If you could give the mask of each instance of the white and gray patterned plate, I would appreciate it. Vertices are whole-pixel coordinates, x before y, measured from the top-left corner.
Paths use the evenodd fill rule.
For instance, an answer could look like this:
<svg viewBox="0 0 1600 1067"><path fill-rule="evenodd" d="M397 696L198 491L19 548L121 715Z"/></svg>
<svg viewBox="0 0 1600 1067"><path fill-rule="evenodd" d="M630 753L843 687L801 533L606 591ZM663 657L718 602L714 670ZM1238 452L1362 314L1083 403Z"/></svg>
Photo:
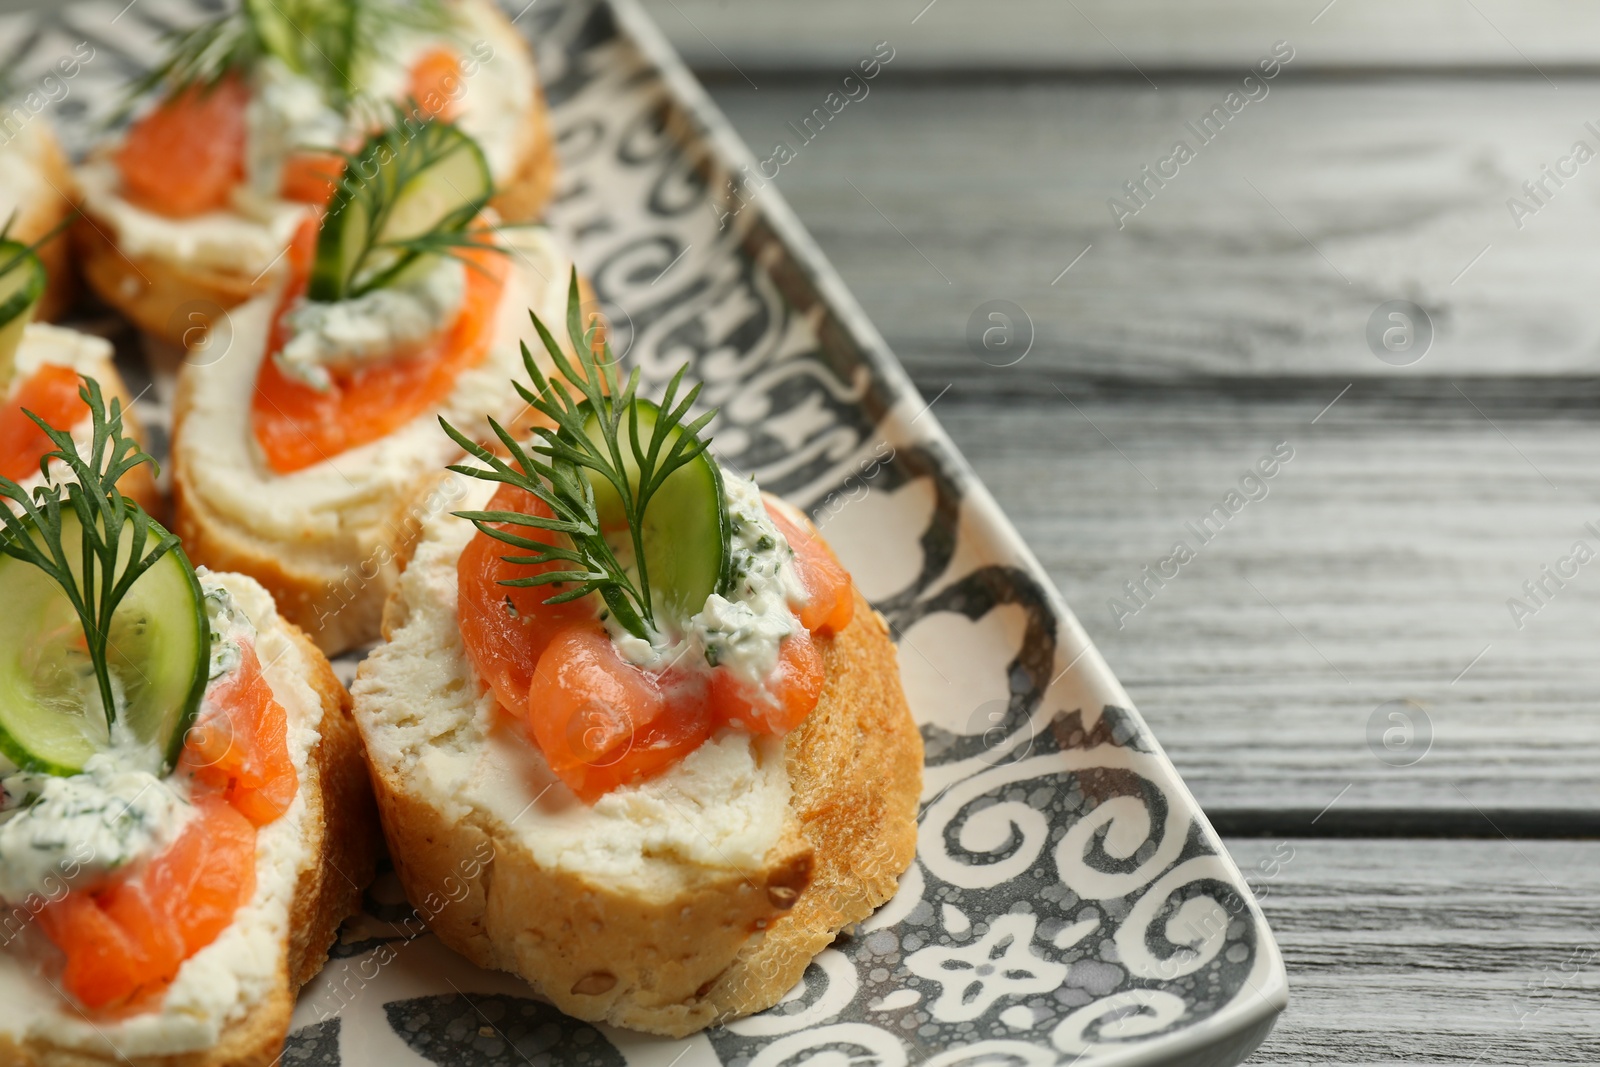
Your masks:
<svg viewBox="0 0 1600 1067"><path fill-rule="evenodd" d="M511 0L520 27L535 41L564 167L551 217L593 282L618 346L654 385L687 359L721 413L714 435L720 461L809 507L868 597L894 627L907 692L927 747L919 855L890 904L824 952L783 1002L766 1013L675 1042L574 1022L539 1000L518 979L476 970L430 937L389 874L369 892L368 913L348 924L324 974L303 993L284 1060L291 1067L515 1067L519 1064L770 1067L812 1062L854 1067L1237 1063L1263 1039L1288 998L1282 960L1246 883L1096 649L773 186L732 199L729 178L756 162L633 0ZM152 62L159 30L217 9L216 0L85 0L42 15L0 16L0 61L16 92L33 89L77 42L90 41L95 57L46 96L46 109L72 151L87 147L126 79ZM159 427L168 383L160 374L141 406Z"/></svg>

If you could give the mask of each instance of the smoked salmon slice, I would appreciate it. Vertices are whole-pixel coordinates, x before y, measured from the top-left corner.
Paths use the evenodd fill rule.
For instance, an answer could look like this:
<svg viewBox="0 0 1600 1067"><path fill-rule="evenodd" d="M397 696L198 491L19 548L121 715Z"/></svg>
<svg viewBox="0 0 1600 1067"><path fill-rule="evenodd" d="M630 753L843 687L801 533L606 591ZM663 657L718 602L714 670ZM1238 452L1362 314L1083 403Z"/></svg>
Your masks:
<svg viewBox="0 0 1600 1067"><path fill-rule="evenodd" d="M246 111L251 91L240 77L231 74L213 85L192 85L163 102L131 127L114 157L128 199L159 214L178 218L189 217L229 205L232 190L245 176Z"/></svg>
<svg viewBox="0 0 1600 1067"><path fill-rule="evenodd" d="M90 414L79 393L81 378L71 368L45 364L23 382L15 395L0 407L0 476L19 482L38 473L40 459L55 448L47 435L25 412L31 411L53 427L73 428Z"/></svg>
<svg viewBox="0 0 1600 1067"><path fill-rule="evenodd" d="M174 844L111 884L94 891L75 890L39 911L40 927L65 956L61 985L84 1007L96 1011L136 1009L162 994L175 978L183 961L214 941L231 922L238 909L253 897L256 883L255 827L219 795L203 794L195 798L195 813Z"/></svg>
<svg viewBox="0 0 1600 1067"><path fill-rule="evenodd" d="M287 749L287 713L271 692L252 642L242 642L240 666L210 690L194 727L190 730L179 767L202 783L216 789L255 826L264 826L285 814L298 792L299 779Z"/></svg>
<svg viewBox="0 0 1600 1067"><path fill-rule="evenodd" d="M461 249L459 254L466 260L466 287L461 309L453 323L415 352L333 374L333 385L324 393L284 375L273 356L288 340L282 317L305 290L307 277L302 273L290 286L279 307L253 395L251 414L255 436L270 467L280 475L295 472L386 436L437 405L450 393L461 373L483 361L493 339L496 315L511 266L505 254L485 249Z"/></svg>

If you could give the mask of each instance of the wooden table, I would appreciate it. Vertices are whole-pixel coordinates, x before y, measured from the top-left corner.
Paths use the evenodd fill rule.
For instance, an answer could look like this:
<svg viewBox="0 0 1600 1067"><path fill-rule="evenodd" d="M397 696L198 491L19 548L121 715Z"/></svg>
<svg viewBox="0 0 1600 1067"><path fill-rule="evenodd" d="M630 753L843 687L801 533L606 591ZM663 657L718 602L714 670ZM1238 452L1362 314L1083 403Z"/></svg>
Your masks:
<svg viewBox="0 0 1600 1067"><path fill-rule="evenodd" d="M776 179L1099 644L1260 893L1289 962L1292 1005L1254 1064L1600 1062L1596 888L1600 888L1600 673L1592 647L1600 627L1600 311L1600 164L1570 158L1575 140L1600 150L1600 12L1545 0L1232 1L1124 0L759 4L658 0L649 4L760 158L780 140L800 148ZM1032 320L1033 347L1010 367L968 345L968 317L989 300L1011 301ZM1122 187L1159 163L1233 89L1255 94L1139 205ZM1435 332L1428 352L1394 352L1366 341L1368 317L1394 299L1421 305ZM895 58L808 142L795 131L881 40ZM1203 546L1192 529L1276 446L1294 451L1278 470ZM1124 591L1183 538L1196 552L1140 607ZM1264 87L1242 81L1279 40L1295 54ZM1540 165L1575 171L1558 188ZM1579 540L1598 556L1584 566L1572 555ZM1544 179L1537 202L1520 186Z"/></svg>

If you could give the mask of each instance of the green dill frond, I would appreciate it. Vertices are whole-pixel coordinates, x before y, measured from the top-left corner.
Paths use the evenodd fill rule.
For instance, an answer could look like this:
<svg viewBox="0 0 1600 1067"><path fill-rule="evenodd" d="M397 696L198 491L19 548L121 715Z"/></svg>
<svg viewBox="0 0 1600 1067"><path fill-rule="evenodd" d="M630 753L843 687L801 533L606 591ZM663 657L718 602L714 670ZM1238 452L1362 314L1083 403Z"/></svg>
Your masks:
<svg viewBox="0 0 1600 1067"><path fill-rule="evenodd" d="M343 112L358 100L375 59L381 57L400 31L444 34L454 29L453 17L443 0L243 0L240 9L193 28L169 33L166 58L133 85L113 121L122 121L146 94L158 90L170 95L195 86L208 89L231 73L247 73L267 57L274 57L294 73L310 78L322 88L330 104Z"/></svg>
<svg viewBox="0 0 1600 1067"><path fill-rule="evenodd" d="M530 312L533 324L558 373L548 377L540 370L527 344L522 345L523 364L533 386L512 383L522 399L554 425L535 429L531 447L526 447L493 419L489 422L510 461L472 440L441 418L445 433L483 466L456 464L449 469L479 479L513 485L547 504L554 518L495 511L458 511L482 532L529 554L503 557L508 562L532 565L569 564L563 569L501 582L509 586L565 585L565 589L545 601L554 605L597 592L621 625L633 635L648 640L656 629L644 541L644 518L651 501L672 474L707 451L711 439L698 436L717 414L714 410L685 422L701 391L698 384L679 395L688 366L681 367L668 384L651 431L641 440L637 368L620 382L608 342L596 357L598 327L583 328L576 269L570 279L566 327L578 363L575 367L537 315ZM607 484L616 492L632 545L633 574L619 562L602 531L591 476ZM530 539L502 526L538 529L565 535L558 545Z"/></svg>

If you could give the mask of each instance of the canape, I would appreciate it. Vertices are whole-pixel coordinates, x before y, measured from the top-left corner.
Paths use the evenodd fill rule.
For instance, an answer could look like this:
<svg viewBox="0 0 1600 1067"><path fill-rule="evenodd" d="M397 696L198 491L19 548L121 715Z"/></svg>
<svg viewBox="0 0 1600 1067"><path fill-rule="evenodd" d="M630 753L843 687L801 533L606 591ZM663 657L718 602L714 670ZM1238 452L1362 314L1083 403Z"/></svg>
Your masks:
<svg viewBox="0 0 1600 1067"><path fill-rule="evenodd" d="M554 379L528 356L520 396L544 418L530 437L503 428L492 451L445 427L474 458L451 469L468 486L455 512L430 515L385 612L385 641L362 662L352 692L391 856L414 901L465 869L479 872L438 909L431 925L442 941L481 966L516 972L569 1015L677 1037L772 1005L795 985L811 958L891 895L913 855L923 746L904 699L889 631L805 516L712 459L704 416L688 421L699 387L683 392L681 371L658 406L637 396L638 376L619 382L608 349L579 327L575 278L567 324L574 364L541 328Z"/></svg>
<svg viewBox="0 0 1600 1067"><path fill-rule="evenodd" d="M542 227L494 225L492 174L480 147L455 124L401 114L352 158L320 229L307 220L288 256L288 278L276 293L253 299L230 313L226 343L211 338L206 355L181 368L176 396L173 459L176 529L198 563L251 574L272 592L280 610L330 654L376 640L382 605L397 575L396 561L425 514L403 506L417 482L461 454L436 428L442 414L479 439L489 436L488 416L514 421L523 405L505 383L520 361L520 344L532 334L527 309L560 309L569 262ZM436 500L419 505L424 511L450 503Z"/></svg>
<svg viewBox="0 0 1600 1067"><path fill-rule="evenodd" d="M0 1064L254 1065L271 1063L283 1045L297 989L320 969L339 923L356 909L373 867L376 829L347 698L323 655L277 613L267 592L245 576L195 571L174 537L115 487L124 469L150 461L123 432L121 406L87 378L81 394L92 415L94 448L81 456L70 433L53 427L54 459L73 475L30 491L2 478L0 581L8 600L0 621L0 935Z"/></svg>
<svg viewBox="0 0 1600 1067"><path fill-rule="evenodd" d="M112 361L112 347L106 340L69 329L32 322L52 286L41 252L66 244L48 231L32 244L24 244L0 232L0 476L19 483L29 491L69 472L63 465L46 461L54 444L38 421L66 428L83 454L92 446L92 422L89 409L80 396L80 383L85 376L96 378L106 393L123 404L123 430L136 442L141 437L131 412L125 410L131 399ZM148 510L158 507L158 492L148 466L140 464L126 471L118 488Z"/></svg>
<svg viewBox="0 0 1600 1067"><path fill-rule="evenodd" d="M497 191L495 207L504 219L527 220L540 214L553 184L555 161L546 113L527 44L491 0L247 0L237 10L174 38L168 59L135 89L135 97L156 99L123 135L95 152L79 172L85 218L75 230L85 277L98 294L149 333L179 344L192 312L211 316L276 287L286 269L284 252L306 216L327 202L346 152L355 149L396 104L419 116L452 119L482 145Z"/></svg>

